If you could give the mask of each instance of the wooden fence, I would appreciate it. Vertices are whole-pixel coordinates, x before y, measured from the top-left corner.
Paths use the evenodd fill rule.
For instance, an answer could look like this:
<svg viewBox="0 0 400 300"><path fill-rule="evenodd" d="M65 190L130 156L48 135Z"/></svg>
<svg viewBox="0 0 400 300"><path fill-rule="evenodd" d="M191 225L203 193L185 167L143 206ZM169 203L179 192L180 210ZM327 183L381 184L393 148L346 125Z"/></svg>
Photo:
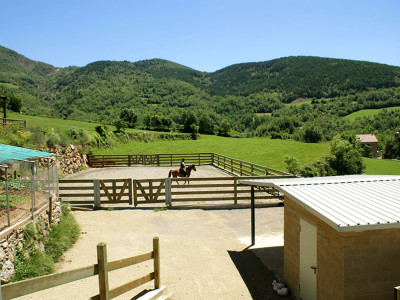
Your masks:
<svg viewBox="0 0 400 300"><path fill-rule="evenodd" d="M133 180L129 179L105 180L103 181L110 183L107 187L107 192L101 188L100 184L95 182L104 182L100 180L60 180L60 196L64 202L68 202L73 205L85 204L92 205L97 208L104 204L121 204L123 203L134 204L135 207L142 204L157 203L165 203L170 207L173 203L192 202L215 201L228 201L232 204L237 204L241 201L247 201L251 200L251 190L250 186L239 184L237 180L250 179L268 179L294 177L290 175L271 176L264 176L226 177L198 178L137 179ZM276 190L270 188L268 189L255 189L255 199L259 200L280 199L284 197ZM189 184L182 184L187 180Z"/></svg>
<svg viewBox="0 0 400 300"><path fill-rule="evenodd" d="M252 176L275 175L290 175L288 173L263 166L247 162L222 155L214 153L182 153L178 154L160 154L138 155L88 155L88 165L95 168L102 167L131 166L137 165L168 166L178 165L183 157L185 157L185 163L188 165L192 164L199 165L213 165L228 172L233 175L240 176Z"/></svg>
<svg viewBox="0 0 400 300"><path fill-rule="evenodd" d="M88 155L88 165L95 168L102 167L130 166L139 165L157 166L178 165L184 156L186 164L195 164L197 165L212 164L212 153L184 153L182 154L169 154L129 155Z"/></svg>
<svg viewBox="0 0 400 300"><path fill-rule="evenodd" d="M93 276L98 275L99 281L99 294L90 298L95 299L106 300L114 298L146 283L154 279L155 290L160 288L160 261L159 240L156 236L153 240L153 251L148 253L111 262L107 262L107 256L106 245L102 243L97 244L97 252L98 262L97 264L84 267L69 271L43 276L14 283L7 284L0 287L0 299L5 300L11 299L61 285ZM153 259L154 261L154 271L121 286L111 289L109 288L108 277L109 272L147 261Z"/></svg>
<svg viewBox="0 0 400 300"><path fill-rule="evenodd" d="M0 118L0 122L4 129L5 128L9 128L16 127L22 129L26 129L26 120L13 119L7 118Z"/></svg>
<svg viewBox="0 0 400 300"><path fill-rule="evenodd" d="M132 179L106 179L102 180L82 179L78 179L76 180L59 180L59 190L60 192L59 197L65 201L77 204L93 204L97 207L100 203L107 204L133 204L132 185ZM70 201L66 199L72 199Z"/></svg>

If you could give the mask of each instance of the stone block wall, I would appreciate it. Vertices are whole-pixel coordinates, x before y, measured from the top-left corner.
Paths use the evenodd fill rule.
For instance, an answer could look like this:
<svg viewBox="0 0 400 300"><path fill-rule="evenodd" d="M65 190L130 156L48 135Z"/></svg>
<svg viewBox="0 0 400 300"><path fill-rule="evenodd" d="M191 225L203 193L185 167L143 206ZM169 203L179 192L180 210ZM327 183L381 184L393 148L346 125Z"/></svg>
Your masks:
<svg viewBox="0 0 400 300"><path fill-rule="evenodd" d="M17 248L23 249L23 246L29 247L33 244L36 248L43 252L44 250L44 243L50 232L48 218L49 210L48 208L35 217L35 224L39 224L40 230L43 230L43 239L39 240L31 240L29 245L24 245L24 234L26 226L33 222L29 222L14 229L6 236L0 239L0 278L2 284L9 282L14 273L14 262ZM60 202L53 203L52 216L52 224L58 224L61 217L61 206Z"/></svg>

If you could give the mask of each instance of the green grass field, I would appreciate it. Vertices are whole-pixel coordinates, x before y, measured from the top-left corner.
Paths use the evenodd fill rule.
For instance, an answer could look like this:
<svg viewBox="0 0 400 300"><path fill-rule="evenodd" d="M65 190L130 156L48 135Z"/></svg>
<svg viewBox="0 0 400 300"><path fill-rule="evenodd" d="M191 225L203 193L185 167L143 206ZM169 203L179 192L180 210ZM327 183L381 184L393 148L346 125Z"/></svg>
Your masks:
<svg viewBox="0 0 400 300"><path fill-rule="evenodd" d="M366 167L365 172L370 175L400 175L400 162L396 161L377 159L368 158L364 158L364 160Z"/></svg>
<svg viewBox="0 0 400 300"><path fill-rule="evenodd" d="M39 127L44 130L49 130L47 129L53 128L60 132L64 132L69 129L74 128L79 128L84 129L90 131L94 131L96 126L101 124L99 123L80 121L59 119L47 117L39 116L33 116L21 114L13 112L7 112L7 117L13 119L19 119L27 121L27 127ZM115 126L108 125L110 130L115 130Z"/></svg>
<svg viewBox="0 0 400 300"><path fill-rule="evenodd" d="M284 160L286 155L293 156L297 158L301 166L306 165L315 161L329 153L329 144L325 143L310 144L298 142L291 140L284 140L260 138L227 138L215 136L202 135L200 139L194 140L158 141L144 143L146 142L135 142L104 150L94 150L94 154L139 154L172 153L209 152L213 152L276 169L286 171L286 166ZM81 121L67 120L57 119L45 117L22 115L17 113L9 112L7 117L17 119L26 119L28 127L35 126L45 129L54 128L62 132L72 128L81 128L92 132L99 123L93 123ZM366 169L366 174L393 174L400 175L400 162L372 159L365 159ZM114 130L114 126L108 126L110 130ZM137 131L135 130L129 129L129 131Z"/></svg>
<svg viewBox="0 0 400 300"><path fill-rule="evenodd" d="M144 154L167 153L184 153L213 152L280 170L285 170L286 166L283 160L286 155L292 155L299 159L300 164L308 164L318 159L322 156L328 154L329 150L328 144L323 143L313 144L307 144L289 140L283 140L259 138L227 138L215 136L202 135L200 139L194 140L159 141L148 143L141 143L137 142L123 145L117 148L112 148L105 150L97 150L94 154Z"/></svg>
<svg viewBox="0 0 400 300"><path fill-rule="evenodd" d="M357 117L371 116L379 114L383 109L365 109L363 110L361 110L348 115L343 118L345 118L351 121L355 121ZM389 110L398 110L400 109L400 105L396 107L384 108L384 109Z"/></svg>
<svg viewBox="0 0 400 300"><path fill-rule="evenodd" d="M329 153L329 144L325 143L308 144L289 140L280 140L260 138L238 139L204 135L198 140L157 141L156 142L146 143L137 142L123 145L119 147L102 150L96 150L93 154L145 154L168 153L184 153L213 152L276 169L286 171L286 166L283 159L287 155L296 157L302 166L306 165L315 161ZM372 175L400 175L400 162L365 158L364 162L366 165L366 173Z"/></svg>

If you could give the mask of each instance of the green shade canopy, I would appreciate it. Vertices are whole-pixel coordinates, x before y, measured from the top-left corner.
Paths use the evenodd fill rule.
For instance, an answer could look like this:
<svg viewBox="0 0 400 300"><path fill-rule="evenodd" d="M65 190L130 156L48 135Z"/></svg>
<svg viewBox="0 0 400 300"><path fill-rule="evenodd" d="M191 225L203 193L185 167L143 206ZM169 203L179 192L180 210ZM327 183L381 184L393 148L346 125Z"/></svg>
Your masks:
<svg viewBox="0 0 400 300"><path fill-rule="evenodd" d="M42 157L51 156L55 154L41 151L18 147L2 144L0 144L0 163L2 163L11 162L16 163L32 159L39 157Z"/></svg>

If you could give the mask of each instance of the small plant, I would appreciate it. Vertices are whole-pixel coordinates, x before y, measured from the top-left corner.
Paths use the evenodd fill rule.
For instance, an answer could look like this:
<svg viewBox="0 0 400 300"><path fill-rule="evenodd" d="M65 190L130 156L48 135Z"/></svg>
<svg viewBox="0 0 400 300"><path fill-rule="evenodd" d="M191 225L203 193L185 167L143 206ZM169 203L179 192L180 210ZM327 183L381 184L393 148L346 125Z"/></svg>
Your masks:
<svg viewBox="0 0 400 300"><path fill-rule="evenodd" d="M165 211L168 209L166 207L162 207L160 208L154 208L153 211L156 212Z"/></svg>
<svg viewBox="0 0 400 300"><path fill-rule="evenodd" d="M107 210L109 211L113 211L114 209L114 207L108 207Z"/></svg>

